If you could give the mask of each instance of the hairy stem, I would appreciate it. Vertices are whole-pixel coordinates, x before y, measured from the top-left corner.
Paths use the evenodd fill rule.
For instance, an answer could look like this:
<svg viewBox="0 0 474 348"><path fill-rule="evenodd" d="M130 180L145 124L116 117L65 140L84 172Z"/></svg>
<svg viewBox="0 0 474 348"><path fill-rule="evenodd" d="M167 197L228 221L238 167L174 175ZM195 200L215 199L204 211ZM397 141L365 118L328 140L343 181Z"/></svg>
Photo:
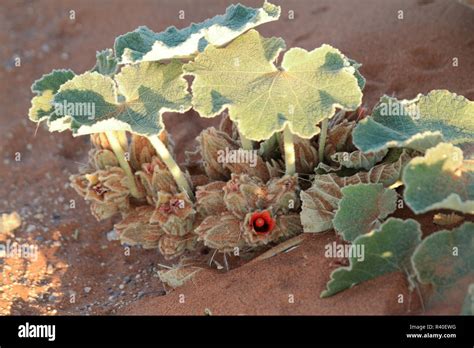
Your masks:
<svg viewBox="0 0 474 348"><path fill-rule="evenodd" d="M239 135L242 147L245 150L252 150L253 148L253 144L251 140L247 138L239 131Z"/></svg>
<svg viewBox="0 0 474 348"><path fill-rule="evenodd" d="M328 120L327 118L323 120L321 126L321 132L319 138L319 145L318 152L319 162L324 162L324 152L326 139L327 135L328 125Z"/></svg>
<svg viewBox="0 0 474 348"><path fill-rule="evenodd" d="M293 135L290 130L288 126L287 125L284 129L283 134L284 145L285 161L285 165L286 169L285 174L287 175L291 175L295 174L296 170L295 165L295 152L293 140Z"/></svg>
<svg viewBox="0 0 474 348"><path fill-rule="evenodd" d="M124 171L129 181L129 186L130 192L132 196L138 199L142 198L143 196L139 191L137 187L134 175L128 162L126 158L124 150L121 143L120 137L123 137L123 134L117 134L117 132L111 131L107 131L106 134L109 143L118 161L120 166Z"/></svg>
<svg viewBox="0 0 474 348"><path fill-rule="evenodd" d="M163 161L169 170L181 191L186 193L191 200L194 200L194 195L190 186L188 182L183 173L171 155L169 151L157 135L147 137L155 149L157 153Z"/></svg>

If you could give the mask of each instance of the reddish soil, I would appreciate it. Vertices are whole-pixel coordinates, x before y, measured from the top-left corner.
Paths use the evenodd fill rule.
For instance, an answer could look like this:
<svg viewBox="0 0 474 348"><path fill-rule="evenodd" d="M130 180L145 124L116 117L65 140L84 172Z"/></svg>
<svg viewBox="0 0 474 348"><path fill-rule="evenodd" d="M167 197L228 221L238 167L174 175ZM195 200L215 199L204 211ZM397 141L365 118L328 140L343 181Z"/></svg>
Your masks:
<svg viewBox="0 0 474 348"><path fill-rule="evenodd" d="M3 0L0 5L0 130L0 213L18 211L24 223L15 233L15 239L39 245L38 260L0 259L0 314L206 314L361 314L387 314L424 313L418 293L409 294L406 278L397 272L362 284L327 299L318 298L337 263L324 257L324 246L335 239L334 232L311 236L298 248L266 260L241 266L226 273L214 270L201 271L193 281L174 291L166 292L155 271L159 263L169 264L154 252L135 249L127 256L117 241L107 241L107 233L113 228L113 221L99 223L90 215L88 206L68 186L68 178L87 157L89 142L87 138L73 138L69 133L51 134L26 120L31 98L30 85L35 79L55 68L70 68L79 74L94 65L96 51L113 46L114 38L143 24L158 32L170 25L181 27L223 12L231 2L218 0L192 1L111 0L55 1L50 0L32 1ZM282 20L259 28L263 35L283 36L288 45L311 49L327 43L339 48L342 52L364 64L361 70L367 81L364 103L370 107L385 93L401 98L411 98L434 89L448 89L474 100L474 10L455 1L443 0L360 0L356 2L346 0L298 1L274 1L282 5ZM202 128L217 123L188 112L185 116L168 115L165 121L176 142L176 149L181 154L192 145L191 141ZM427 313L442 314L459 314L463 293L452 293L449 305L430 304L425 300L431 289L421 289ZM432 213L418 217L425 235L441 228L432 223ZM415 217L407 209L396 212L398 217ZM240 1L248 5L260 5L262 1ZM178 19L179 10L185 10L185 20ZM21 66L15 67L15 57L21 57ZM400 293L406 300L400 305L397 301ZM75 20L69 18L70 10L75 10ZM288 19L289 11L294 11L294 19ZM75 208L70 208L70 200L75 200ZM457 58L458 66L453 66L453 58ZM404 18L398 19L400 9Z"/></svg>

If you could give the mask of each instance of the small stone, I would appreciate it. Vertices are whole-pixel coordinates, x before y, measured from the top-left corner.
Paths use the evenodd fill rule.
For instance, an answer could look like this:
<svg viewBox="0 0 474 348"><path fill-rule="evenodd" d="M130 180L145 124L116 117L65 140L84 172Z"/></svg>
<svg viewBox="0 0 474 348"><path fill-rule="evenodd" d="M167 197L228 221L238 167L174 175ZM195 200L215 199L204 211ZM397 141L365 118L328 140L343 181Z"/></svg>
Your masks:
<svg viewBox="0 0 474 348"><path fill-rule="evenodd" d="M92 291L91 287L86 287L85 286L84 291L86 294L90 293L91 289Z"/></svg>
<svg viewBox="0 0 474 348"><path fill-rule="evenodd" d="M27 226L26 231L27 233L31 233L35 231L36 230L36 226L31 224Z"/></svg>
<svg viewBox="0 0 474 348"><path fill-rule="evenodd" d="M124 284L121 284L119 285L119 289L122 289L120 290L124 289L125 285L124 287Z"/></svg>
<svg viewBox="0 0 474 348"><path fill-rule="evenodd" d="M115 229L113 230L108 232L107 235L107 240L110 241L114 241L119 239L118 235L116 230Z"/></svg>

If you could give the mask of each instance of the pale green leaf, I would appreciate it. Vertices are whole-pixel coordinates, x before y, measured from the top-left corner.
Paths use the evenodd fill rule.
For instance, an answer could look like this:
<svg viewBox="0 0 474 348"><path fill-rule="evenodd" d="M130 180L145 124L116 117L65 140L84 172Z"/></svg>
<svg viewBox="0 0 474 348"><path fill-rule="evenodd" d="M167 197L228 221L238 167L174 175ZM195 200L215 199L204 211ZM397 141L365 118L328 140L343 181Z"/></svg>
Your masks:
<svg viewBox="0 0 474 348"><path fill-rule="evenodd" d="M469 286L464 303L462 308L461 315L469 315L473 316L474 314L474 283Z"/></svg>
<svg viewBox="0 0 474 348"><path fill-rule="evenodd" d="M184 69L195 77L192 88L193 92L193 107L204 117L215 117L228 107L230 117L237 125L242 134L248 138L257 141L267 139L288 125L291 132L303 138L309 138L319 133L318 123L322 120L333 116L336 108L355 110L361 103L362 93L355 75L356 70L349 60L336 49L328 45L324 45L309 52L300 48L291 48L283 57L281 68L275 67L274 62L280 51L286 47L281 38L263 38L253 29L236 39L223 49L209 46L194 61L187 64Z"/></svg>
<svg viewBox="0 0 474 348"><path fill-rule="evenodd" d="M386 96L382 97L379 103L375 108L371 116L366 118L360 122L353 132L353 140L355 145L364 152L371 152L390 147L408 147L422 152L444 140L456 144L474 142L474 102L445 90L434 90L425 96L420 94L415 99L398 101L397 99Z"/></svg>
<svg viewBox="0 0 474 348"><path fill-rule="evenodd" d="M418 279L421 283L433 285L438 293L442 293L445 289L452 287L459 280L467 276L474 276L474 223L466 221L463 225L450 231L444 230L434 233L424 239L422 243L418 246L412 258L412 264Z"/></svg>
<svg viewBox="0 0 474 348"><path fill-rule="evenodd" d="M301 221L305 232L323 232L333 227L332 221L336 210L342 197L341 189L346 186L364 183L381 183L384 187L388 187L394 183L399 179L403 166L410 160L410 156L404 151L395 162L382 162L371 169L367 172L359 172L351 176L345 177L340 177L334 173L319 175L315 175L312 185L307 191L301 191L300 195L302 202Z"/></svg>
<svg viewBox="0 0 474 348"><path fill-rule="evenodd" d="M113 53L113 49L106 49L102 51L96 53L96 60L97 58L96 64L92 70L101 74L109 76L113 76L117 71L118 66L118 62L116 58Z"/></svg>
<svg viewBox="0 0 474 348"><path fill-rule="evenodd" d="M53 70L51 73L44 75L39 79L34 82L31 88L32 92L37 95L32 100L32 105L29 111L29 117L32 122L40 122L49 118L54 111L53 99L54 95L59 89L61 85L74 77L74 73L70 70Z"/></svg>
<svg viewBox="0 0 474 348"><path fill-rule="evenodd" d="M116 55L121 59L121 63L133 63L145 61L159 61L174 58L188 58L204 50L207 45L211 44L217 46L225 45L248 30L265 23L277 20L280 15L280 7L267 2L260 8L252 8L238 4L229 6L224 15L219 15L197 24L193 23L188 27L181 29L172 26L160 33L156 33L144 26L138 28L134 31L118 37L115 42Z"/></svg>
<svg viewBox="0 0 474 348"><path fill-rule="evenodd" d="M64 105L63 114L71 119L70 127L75 135L89 134L98 132L124 130L146 136L160 133L164 128L162 120L162 113L169 111L184 112L190 108L190 96L187 90L187 82L182 76L182 64L176 61L166 64L155 62L147 62L124 67L115 77L115 81L111 78L95 72L88 72L69 81L62 86L54 99L57 104Z"/></svg>
<svg viewBox="0 0 474 348"><path fill-rule="evenodd" d="M435 147L427 150L425 156L412 159L405 169L403 173L402 179L406 187L404 191L404 198L408 206L416 213L423 213L427 211L438 209L447 209L456 210L465 213L474 214L474 162L470 161L463 161L463 154L461 150L451 144L445 143L440 143Z"/></svg>
<svg viewBox="0 0 474 348"><path fill-rule="evenodd" d="M389 215L395 211L396 207L397 194L395 190L388 189L384 188L382 184L362 184L350 185L341 189L342 194L342 198L340 202L333 221L334 228L345 240L353 242L359 235L365 234L380 226L380 223Z"/></svg>
<svg viewBox="0 0 474 348"><path fill-rule="evenodd" d="M388 149L383 149L376 152L363 153L362 151L358 150L350 152L337 152L331 155L330 156L331 161L335 163L330 165L323 163L325 162L320 162L315 170L317 174L318 173L322 173L335 172L339 171L344 168L348 168L370 170L374 165L383 160L389 151Z"/></svg>
<svg viewBox="0 0 474 348"><path fill-rule="evenodd" d="M327 285L327 289L321 293L321 297L328 297L360 283L388 273L399 271L404 273L409 277L411 273L410 260L413 252L421 240L421 232L419 223L412 219L404 220L393 218L389 218L378 230L374 230L368 234L362 235L355 239L352 248L361 251L362 257L357 257L361 255L353 255L349 258L350 266L337 268L331 275L331 279Z"/></svg>

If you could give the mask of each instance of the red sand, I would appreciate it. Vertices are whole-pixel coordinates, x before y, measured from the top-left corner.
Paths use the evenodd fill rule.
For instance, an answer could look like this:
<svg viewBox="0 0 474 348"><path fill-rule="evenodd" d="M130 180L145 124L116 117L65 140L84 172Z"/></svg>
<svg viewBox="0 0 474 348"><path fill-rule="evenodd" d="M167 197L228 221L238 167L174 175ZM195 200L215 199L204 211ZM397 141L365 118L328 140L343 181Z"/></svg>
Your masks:
<svg viewBox="0 0 474 348"><path fill-rule="evenodd" d="M403 275L395 273L362 284L328 299L319 299L332 270L339 266L323 257L324 245L334 239L333 232L311 237L299 248L264 261L242 266L224 274L211 270L201 272L194 281L164 296L162 283L153 275L153 267L164 262L155 252L132 249L132 255L127 257L118 242L107 242L106 233L112 229L112 222L97 223L89 213L87 205L70 189L65 189L68 176L77 170L78 162L85 162L89 145L86 138L73 139L69 133L51 135L41 127L35 136L35 125L26 120L32 94L29 89L33 80L55 68L70 68L81 73L94 65L95 51L112 46L114 37L144 24L158 32L170 25L184 26L223 12L231 1L205 0L196 5L195 1L90 1L39 1L31 3L7 0L0 3L0 82L0 125L4 135L0 139L0 198L0 212L19 211L24 221L16 236L39 244L41 256L36 262L5 260L0 281L0 314L110 314L204 314L206 308L213 314L397 314L422 312L418 295L408 295L407 282ZM474 11L454 1L345 0L274 2L282 4L282 20L260 27L261 34L283 36L288 47L299 46L309 49L329 43L363 64L362 73L368 80L364 93L366 105L370 107L385 93L401 98L410 98L433 89L445 88L474 100ZM190 140L203 128L216 122L188 114L183 116L169 115L165 122L173 135L180 153L191 146ZM448 306L431 306L427 313L458 314L462 299L457 294ZM423 231L427 234L436 229L429 214L422 216ZM15 54L23 58L21 68L13 66ZM76 209L65 209L71 198L77 201ZM68 17L71 8L76 11L76 21L70 21ZM178 10L185 10L186 20L178 20ZM405 294L404 304L397 303L398 294ZM260 5L262 1L241 1L249 5ZM289 10L295 11L295 20L288 20ZM21 162L14 161L16 151L22 154ZM185 304L179 304L179 294L185 294ZM406 211L399 211L398 216L414 216ZM404 20L397 19L398 10L403 10ZM455 56L459 62L458 68L451 65ZM289 295L294 295L294 303L288 303ZM76 229L79 233L77 240L73 237Z"/></svg>

